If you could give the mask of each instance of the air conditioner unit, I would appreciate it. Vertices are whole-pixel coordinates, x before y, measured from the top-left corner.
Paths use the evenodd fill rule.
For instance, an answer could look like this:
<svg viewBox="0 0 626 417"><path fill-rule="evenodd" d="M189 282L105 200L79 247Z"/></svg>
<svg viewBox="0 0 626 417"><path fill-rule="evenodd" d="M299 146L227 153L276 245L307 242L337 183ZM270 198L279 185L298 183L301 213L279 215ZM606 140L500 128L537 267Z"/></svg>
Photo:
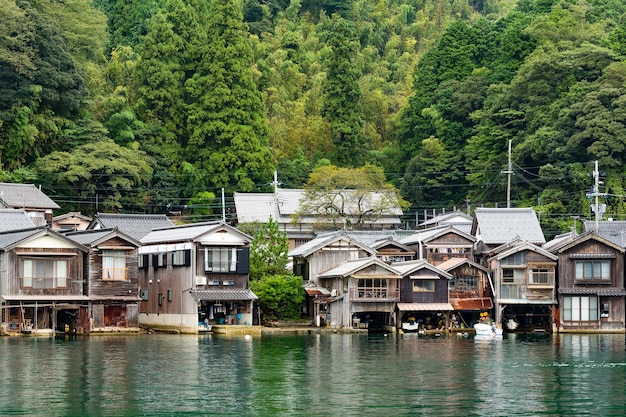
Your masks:
<svg viewBox="0 0 626 417"><path fill-rule="evenodd" d="M338 294L338 290L336 289L332 289L331 292L331 296L336 297Z"/></svg>
<svg viewBox="0 0 626 417"><path fill-rule="evenodd" d="M195 285L206 285L207 281L207 278L204 276L196 276L195 279Z"/></svg>

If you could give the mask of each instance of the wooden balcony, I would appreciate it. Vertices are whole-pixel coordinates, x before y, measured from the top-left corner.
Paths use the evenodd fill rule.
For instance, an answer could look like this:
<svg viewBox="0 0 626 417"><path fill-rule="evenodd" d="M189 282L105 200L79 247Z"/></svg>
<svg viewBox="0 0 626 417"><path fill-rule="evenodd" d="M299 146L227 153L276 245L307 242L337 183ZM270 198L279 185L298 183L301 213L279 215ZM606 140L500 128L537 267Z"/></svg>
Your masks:
<svg viewBox="0 0 626 417"><path fill-rule="evenodd" d="M351 298L353 301L362 302L395 302L399 301L400 297L399 289L379 288L353 288L350 292Z"/></svg>

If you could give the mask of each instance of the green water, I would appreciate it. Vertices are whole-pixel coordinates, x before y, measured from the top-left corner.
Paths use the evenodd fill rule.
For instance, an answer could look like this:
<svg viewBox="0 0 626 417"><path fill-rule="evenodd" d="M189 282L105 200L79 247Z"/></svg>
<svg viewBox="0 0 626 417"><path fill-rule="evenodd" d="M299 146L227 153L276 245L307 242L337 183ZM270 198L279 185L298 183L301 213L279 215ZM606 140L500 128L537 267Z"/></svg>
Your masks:
<svg viewBox="0 0 626 417"><path fill-rule="evenodd" d="M624 335L507 335L499 340L450 337L425 338L414 335L355 335L327 334L299 336L267 336L252 339L203 336L158 335L92 337L64 339L0 337L0 416L161 416L190 415L241 416L526 416L546 415L561 416L584 415L602 416L626 414L626 364Z"/></svg>

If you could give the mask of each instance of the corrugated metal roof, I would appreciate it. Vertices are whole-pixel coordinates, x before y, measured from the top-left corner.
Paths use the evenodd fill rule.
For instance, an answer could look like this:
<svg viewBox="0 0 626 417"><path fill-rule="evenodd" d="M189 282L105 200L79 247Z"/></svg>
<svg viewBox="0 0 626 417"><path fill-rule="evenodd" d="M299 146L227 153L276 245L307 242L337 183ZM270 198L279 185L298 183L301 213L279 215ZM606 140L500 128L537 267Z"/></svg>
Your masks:
<svg viewBox="0 0 626 417"><path fill-rule="evenodd" d="M453 306L454 310L461 311L477 311L487 309L493 309L493 304L491 298L482 297L484 298L450 298L450 304Z"/></svg>
<svg viewBox="0 0 626 417"><path fill-rule="evenodd" d="M25 208L48 209L56 209L60 208L57 204L38 188L33 184L0 183L0 200L5 207L12 208Z"/></svg>
<svg viewBox="0 0 626 417"><path fill-rule="evenodd" d="M250 300L256 300L259 298L249 289L234 289L232 290L192 290L190 293L199 301L227 301Z"/></svg>
<svg viewBox="0 0 626 417"><path fill-rule="evenodd" d="M154 229L174 226L173 223L164 215L134 214L100 213L98 212L87 229L105 228L109 229L116 228L123 233L137 240L140 240Z"/></svg>
<svg viewBox="0 0 626 417"><path fill-rule="evenodd" d="M398 310L403 311L454 311L454 309L450 303L397 303Z"/></svg>
<svg viewBox="0 0 626 417"><path fill-rule="evenodd" d="M26 229L35 227L35 225L31 219L24 210L18 209L0 209L0 232L3 231Z"/></svg>
<svg viewBox="0 0 626 417"><path fill-rule="evenodd" d="M509 242L517 238L536 244L541 244L545 243L545 238L535 211L530 208L477 208L474 214L477 227L477 237L488 245L501 244Z"/></svg>

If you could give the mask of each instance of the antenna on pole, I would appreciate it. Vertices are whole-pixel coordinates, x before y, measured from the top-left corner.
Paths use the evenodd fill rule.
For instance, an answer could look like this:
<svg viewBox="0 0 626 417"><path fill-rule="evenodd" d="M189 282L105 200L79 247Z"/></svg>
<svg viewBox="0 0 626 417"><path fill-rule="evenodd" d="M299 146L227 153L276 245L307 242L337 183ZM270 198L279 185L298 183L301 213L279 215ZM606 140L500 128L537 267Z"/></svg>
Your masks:
<svg viewBox="0 0 626 417"><path fill-rule="evenodd" d="M513 173L512 169L511 152L511 146L512 140L509 140L508 149L508 170L500 172L508 175L507 196L507 208L511 207L510 193L511 195L511 174Z"/></svg>

